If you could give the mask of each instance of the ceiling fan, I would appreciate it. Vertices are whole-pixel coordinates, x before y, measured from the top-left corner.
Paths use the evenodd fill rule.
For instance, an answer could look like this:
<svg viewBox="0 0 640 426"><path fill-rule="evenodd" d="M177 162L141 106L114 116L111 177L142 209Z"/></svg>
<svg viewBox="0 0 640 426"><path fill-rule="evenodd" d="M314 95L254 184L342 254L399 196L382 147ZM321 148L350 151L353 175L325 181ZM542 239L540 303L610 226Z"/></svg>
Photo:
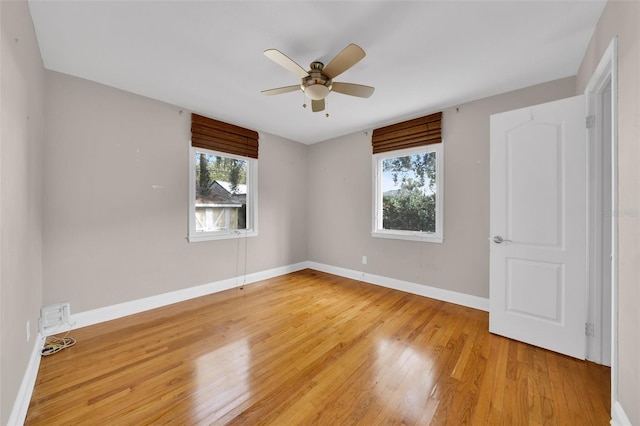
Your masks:
<svg viewBox="0 0 640 426"><path fill-rule="evenodd" d="M373 87L358 84L334 82L333 79L353 66L363 58L366 54L362 48L355 44L349 44L325 66L322 62L315 61L310 64L310 70L307 71L283 53L276 49L269 49L263 52L271 60L301 78L301 84L277 88L261 91L263 95L273 95L290 92L300 89L312 100L312 111L317 112L325 110L325 99L331 91L353 96L367 98L375 92Z"/></svg>

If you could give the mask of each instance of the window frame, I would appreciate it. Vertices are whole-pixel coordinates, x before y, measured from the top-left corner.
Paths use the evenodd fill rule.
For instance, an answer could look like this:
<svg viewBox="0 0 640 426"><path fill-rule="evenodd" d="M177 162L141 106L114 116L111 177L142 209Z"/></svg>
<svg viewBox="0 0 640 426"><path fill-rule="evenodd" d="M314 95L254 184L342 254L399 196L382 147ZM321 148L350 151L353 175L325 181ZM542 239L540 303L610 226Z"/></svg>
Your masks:
<svg viewBox="0 0 640 426"><path fill-rule="evenodd" d="M194 242L253 237L258 235L258 228L257 223L258 216L257 212L258 202L258 160L255 158L248 157L202 148L195 147L191 146L189 150L189 199L188 242ZM204 232L196 232L195 196L196 194L196 160L195 162L196 153L201 153L237 159L247 162L246 179L247 192L246 197L246 229L233 229Z"/></svg>
<svg viewBox="0 0 640 426"><path fill-rule="evenodd" d="M435 243L443 243L444 239L443 230L443 210L444 202L443 195L444 191L443 166L444 162L443 155L443 142L435 144L431 144L418 147L384 152L373 155L373 192L372 237L381 238L396 239ZM382 181L383 177L382 162L387 159L429 153L434 152L436 156L436 228L435 232L431 232L398 230L390 230L382 228L383 218L383 206Z"/></svg>

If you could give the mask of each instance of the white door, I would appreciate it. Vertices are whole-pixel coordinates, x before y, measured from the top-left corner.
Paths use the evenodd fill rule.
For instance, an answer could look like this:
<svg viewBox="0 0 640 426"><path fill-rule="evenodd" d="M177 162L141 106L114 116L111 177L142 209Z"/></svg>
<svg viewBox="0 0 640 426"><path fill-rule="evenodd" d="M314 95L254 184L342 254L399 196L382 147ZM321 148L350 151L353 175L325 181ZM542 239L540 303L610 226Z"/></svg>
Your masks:
<svg viewBox="0 0 640 426"><path fill-rule="evenodd" d="M587 280L586 210L587 161L584 95L499 114L491 115L490 173L490 332L579 358L584 360L586 347L585 329Z"/></svg>

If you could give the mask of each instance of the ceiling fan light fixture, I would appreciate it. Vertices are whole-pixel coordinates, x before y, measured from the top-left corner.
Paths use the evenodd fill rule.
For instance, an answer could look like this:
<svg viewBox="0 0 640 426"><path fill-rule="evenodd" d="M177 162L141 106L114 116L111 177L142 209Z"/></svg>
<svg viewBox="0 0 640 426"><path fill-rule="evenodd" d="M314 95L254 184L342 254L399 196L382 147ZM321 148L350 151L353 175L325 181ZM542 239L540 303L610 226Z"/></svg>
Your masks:
<svg viewBox="0 0 640 426"><path fill-rule="evenodd" d="M320 100L325 98L329 94L330 90L328 87L322 84L313 84L305 87L304 92L306 96L312 100Z"/></svg>

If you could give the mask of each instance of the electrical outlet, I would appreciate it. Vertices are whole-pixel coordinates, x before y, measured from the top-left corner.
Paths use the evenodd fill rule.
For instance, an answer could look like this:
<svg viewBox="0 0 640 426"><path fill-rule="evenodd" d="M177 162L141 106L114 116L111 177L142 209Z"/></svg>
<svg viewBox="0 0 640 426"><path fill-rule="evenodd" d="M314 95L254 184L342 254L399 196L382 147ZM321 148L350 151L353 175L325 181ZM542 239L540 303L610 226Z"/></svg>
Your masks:
<svg viewBox="0 0 640 426"><path fill-rule="evenodd" d="M30 320L27 320L26 323L26 341L29 342L30 340Z"/></svg>
<svg viewBox="0 0 640 426"><path fill-rule="evenodd" d="M362 263L363 265L367 265L367 256L362 256Z"/></svg>

